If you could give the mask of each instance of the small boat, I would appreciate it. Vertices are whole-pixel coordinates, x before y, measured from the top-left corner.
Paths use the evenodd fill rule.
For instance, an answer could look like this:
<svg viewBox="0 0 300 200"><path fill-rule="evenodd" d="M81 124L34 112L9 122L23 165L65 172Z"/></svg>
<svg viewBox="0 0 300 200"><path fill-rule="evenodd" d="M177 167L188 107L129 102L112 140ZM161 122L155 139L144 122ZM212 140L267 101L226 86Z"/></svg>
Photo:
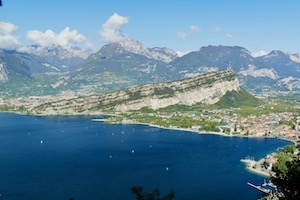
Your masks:
<svg viewBox="0 0 300 200"><path fill-rule="evenodd" d="M264 186L264 187L268 185L268 184L264 178L264 183L261 185Z"/></svg>

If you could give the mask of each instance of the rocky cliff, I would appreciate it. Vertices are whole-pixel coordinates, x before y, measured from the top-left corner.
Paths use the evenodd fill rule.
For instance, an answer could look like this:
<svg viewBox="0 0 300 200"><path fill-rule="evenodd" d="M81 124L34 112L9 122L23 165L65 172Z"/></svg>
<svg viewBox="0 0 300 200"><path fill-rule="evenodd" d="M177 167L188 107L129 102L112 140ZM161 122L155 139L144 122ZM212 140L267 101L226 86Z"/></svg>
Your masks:
<svg viewBox="0 0 300 200"><path fill-rule="evenodd" d="M223 71L218 71L209 73L178 81L154 84L149 84L118 91L102 95L94 95L90 96L58 101L44 104L34 108L30 111L36 114L84 114L98 112L105 109L113 109L124 112L131 110L137 110L146 107L153 109L163 108L172 105L180 104L183 105L193 105L198 103L211 104L217 103L220 99L223 96L229 91L240 91L240 85L235 73L231 70L225 70Z"/></svg>

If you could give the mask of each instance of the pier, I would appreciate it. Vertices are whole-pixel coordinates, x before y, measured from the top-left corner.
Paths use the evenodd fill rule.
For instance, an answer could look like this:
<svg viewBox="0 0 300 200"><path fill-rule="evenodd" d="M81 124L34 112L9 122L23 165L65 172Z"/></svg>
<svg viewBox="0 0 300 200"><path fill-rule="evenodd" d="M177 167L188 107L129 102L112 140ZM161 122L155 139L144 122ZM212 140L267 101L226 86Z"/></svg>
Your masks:
<svg viewBox="0 0 300 200"><path fill-rule="evenodd" d="M261 192L265 193L266 194L270 194L273 192L271 190L263 188L264 187L258 186L257 186L249 182L247 182L248 185L260 191Z"/></svg>

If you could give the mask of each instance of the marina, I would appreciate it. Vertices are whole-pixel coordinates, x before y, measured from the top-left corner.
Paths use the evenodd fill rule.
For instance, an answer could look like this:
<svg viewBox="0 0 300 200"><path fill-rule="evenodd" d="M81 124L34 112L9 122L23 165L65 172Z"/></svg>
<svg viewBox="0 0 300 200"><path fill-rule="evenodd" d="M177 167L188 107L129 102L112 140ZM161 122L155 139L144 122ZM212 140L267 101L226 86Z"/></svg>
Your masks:
<svg viewBox="0 0 300 200"><path fill-rule="evenodd" d="M258 186L253 184L249 182L247 182L247 186L248 185L257 190L266 194L270 194L273 192L269 189L263 188L262 186Z"/></svg>

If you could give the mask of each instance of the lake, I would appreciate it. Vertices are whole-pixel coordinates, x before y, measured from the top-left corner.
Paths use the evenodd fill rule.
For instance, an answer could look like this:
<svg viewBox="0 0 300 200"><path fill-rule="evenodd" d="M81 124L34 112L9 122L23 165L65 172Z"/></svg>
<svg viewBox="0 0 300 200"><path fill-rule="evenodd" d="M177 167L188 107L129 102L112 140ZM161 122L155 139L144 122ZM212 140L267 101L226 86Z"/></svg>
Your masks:
<svg viewBox="0 0 300 200"><path fill-rule="evenodd" d="M247 181L257 184L262 184L265 178L248 172L240 159L250 156L258 159L284 146L292 143L286 141L267 138L224 137L215 135L200 134L189 132L155 128L144 125L129 125L115 124L109 125L102 122L91 121L92 117L47 117L29 116L6 113L0 113L0 199L15 200L20 199L39 200L68 200L72 197L76 200L132 200L136 198L129 189L134 186L143 186L147 192L157 187L163 195L173 190L177 200L206 199L228 199L252 200L257 199L258 192L247 185Z"/></svg>

